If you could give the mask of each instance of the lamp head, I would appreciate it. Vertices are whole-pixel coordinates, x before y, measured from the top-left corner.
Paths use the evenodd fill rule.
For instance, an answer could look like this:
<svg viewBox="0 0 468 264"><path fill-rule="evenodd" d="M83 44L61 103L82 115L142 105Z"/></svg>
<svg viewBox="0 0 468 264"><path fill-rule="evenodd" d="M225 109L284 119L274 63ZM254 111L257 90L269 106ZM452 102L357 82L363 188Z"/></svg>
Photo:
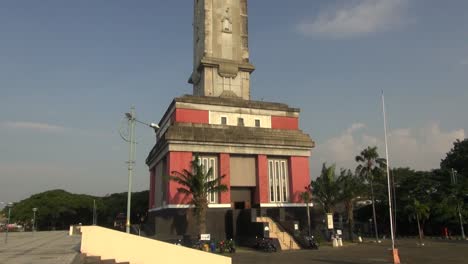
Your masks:
<svg viewBox="0 0 468 264"><path fill-rule="evenodd" d="M127 112L126 114L125 112L125 116L129 119L132 119L132 114Z"/></svg>
<svg viewBox="0 0 468 264"><path fill-rule="evenodd" d="M150 126L152 128L156 131L161 128L159 126L159 125L155 123L151 123Z"/></svg>

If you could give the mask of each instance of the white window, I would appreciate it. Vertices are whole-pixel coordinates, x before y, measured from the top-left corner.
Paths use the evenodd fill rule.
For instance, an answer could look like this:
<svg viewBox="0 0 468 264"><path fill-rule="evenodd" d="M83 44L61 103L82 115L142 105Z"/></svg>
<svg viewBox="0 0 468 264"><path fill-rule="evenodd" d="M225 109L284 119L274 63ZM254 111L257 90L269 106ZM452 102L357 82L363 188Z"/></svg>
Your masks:
<svg viewBox="0 0 468 264"><path fill-rule="evenodd" d="M288 171L288 165L287 160L277 159L271 159L268 163L269 191L270 202L289 202Z"/></svg>
<svg viewBox="0 0 468 264"><path fill-rule="evenodd" d="M212 168L212 173L210 177L207 179L210 181L214 180L218 177L217 162L217 158L213 156L209 157L210 156L204 156L206 157L201 157L199 158L201 163L203 167L203 173L207 173L210 168ZM216 192L212 192L210 193L209 193L207 198L209 203L218 203L218 193Z"/></svg>
<svg viewBox="0 0 468 264"><path fill-rule="evenodd" d="M225 116L221 117L221 124L223 125L227 125L227 117L223 117Z"/></svg>
<svg viewBox="0 0 468 264"><path fill-rule="evenodd" d="M238 126L244 126L244 119L242 118L238 118Z"/></svg>

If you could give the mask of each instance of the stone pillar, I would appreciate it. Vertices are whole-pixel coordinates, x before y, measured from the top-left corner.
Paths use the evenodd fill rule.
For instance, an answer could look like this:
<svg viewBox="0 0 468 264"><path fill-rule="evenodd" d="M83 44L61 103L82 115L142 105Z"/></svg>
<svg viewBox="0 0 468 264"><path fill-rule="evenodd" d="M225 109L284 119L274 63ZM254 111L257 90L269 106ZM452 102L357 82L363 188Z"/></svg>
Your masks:
<svg viewBox="0 0 468 264"><path fill-rule="evenodd" d="M289 168L290 190L290 202L295 203L301 203L300 193L304 191L306 186L310 184L311 179L310 178L309 157L298 157L294 156L289 158Z"/></svg>
<svg viewBox="0 0 468 264"><path fill-rule="evenodd" d="M173 171L181 172L185 169L191 171L192 152L168 152L168 174L172 174ZM167 198L168 204L174 204L172 205L181 204L189 204L191 197L178 193L177 189L183 186L174 181L169 181L168 183Z"/></svg>
<svg viewBox="0 0 468 264"><path fill-rule="evenodd" d="M268 179L268 160L266 155L258 155L257 158L257 183L255 197L255 203L267 203L269 202L268 193L269 186Z"/></svg>
<svg viewBox="0 0 468 264"><path fill-rule="evenodd" d="M220 199L219 203L222 204L226 204L231 203L230 181L230 155L225 153L221 153L219 156L219 164L220 176L225 176L221 183L227 186L228 187L228 191L226 192L222 192L220 195Z"/></svg>

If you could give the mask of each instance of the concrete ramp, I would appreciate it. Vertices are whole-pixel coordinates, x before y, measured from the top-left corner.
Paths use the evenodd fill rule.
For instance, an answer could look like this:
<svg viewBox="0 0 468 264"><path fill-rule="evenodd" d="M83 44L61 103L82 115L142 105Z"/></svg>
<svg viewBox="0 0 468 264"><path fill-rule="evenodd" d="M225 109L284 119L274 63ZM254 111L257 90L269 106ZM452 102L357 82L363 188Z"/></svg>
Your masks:
<svg viewBox="0 0 468 264"><path fill-rule="evenodd" d="M231 258L171 244L155 240L129 234L117 231L96 226L83 226L81 229L82 235L81 248L81 252L89 256L98 256L102 259L113 259L117 262L128 262L132 264L171 263L193 263L216 264L231 264Z"/></svg>

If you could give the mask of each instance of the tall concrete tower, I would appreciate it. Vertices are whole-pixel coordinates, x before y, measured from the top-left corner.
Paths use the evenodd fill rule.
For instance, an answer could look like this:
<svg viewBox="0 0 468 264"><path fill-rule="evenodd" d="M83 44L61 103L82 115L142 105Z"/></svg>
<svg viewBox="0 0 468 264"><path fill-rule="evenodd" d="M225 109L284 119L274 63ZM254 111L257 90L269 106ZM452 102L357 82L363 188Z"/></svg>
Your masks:
<svg viewBox="0 0 468 264"><path fill-rule="evenodd" d="M254 67L249 61L248 32L248 5L247 0L194 0L194 59L193 72L188 82L193 84L193 94L197 96L224 97L228 97L241 98L246 100L250 100L250 74L254 71Z"/></svg>
<svg viewBox="0 0 468 264"><path fill-rule="evenodd" d="M300 130L299 123L300 110L282 103L250 100L250 75L255 69L249 61L247 0L194 0L194 66L189 82L193 84L193 94L174 98L160 120L156 143L146 159L150 173L149 202L147 234L156 235L158 239L171 239L187 235L194 237L203 232L218 240L235 238L240 234L250 234L251 238L264 233L262 229L259 234L251 232L268 216L268 223L282 221L291 226L303 218L305 205L299 196L310 183L309 157L315 144L309 135ZM206 232L197 228L196 218L191 215L191 196L179 191L183 186L175 181L168 181L166 175L192 170L191 164L197 156L204 168L212 171L209 180L219 179L228 189L224 192L210 192L207 198ZM283 250L299 248L292 234L284 233L280 241ZM245 220L246 213L252 217ZM238 215L239 210L248 210ZM302 224L303 230L298 233L307 232Z"/></svg>

